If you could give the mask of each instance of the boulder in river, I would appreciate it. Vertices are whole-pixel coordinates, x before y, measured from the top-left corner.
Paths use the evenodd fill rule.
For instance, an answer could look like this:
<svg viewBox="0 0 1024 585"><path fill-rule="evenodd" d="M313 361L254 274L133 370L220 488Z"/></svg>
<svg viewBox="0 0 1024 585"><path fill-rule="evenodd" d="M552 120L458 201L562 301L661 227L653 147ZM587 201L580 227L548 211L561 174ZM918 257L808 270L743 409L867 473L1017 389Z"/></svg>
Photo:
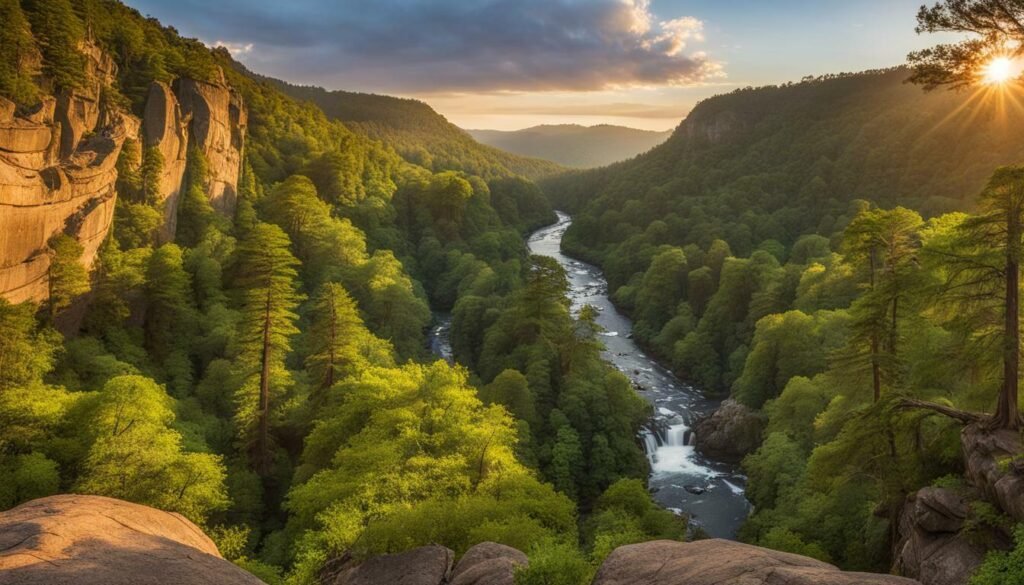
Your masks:
<svg viewBox="0 0 1024 585"><path fill-rule="evenodd" d="M737 461L756 450L760 446L766 422L765 416L732 399L727 399L709 416L698 421L694 428L696 435L696 449L707 456L722 460Z"/></svg>

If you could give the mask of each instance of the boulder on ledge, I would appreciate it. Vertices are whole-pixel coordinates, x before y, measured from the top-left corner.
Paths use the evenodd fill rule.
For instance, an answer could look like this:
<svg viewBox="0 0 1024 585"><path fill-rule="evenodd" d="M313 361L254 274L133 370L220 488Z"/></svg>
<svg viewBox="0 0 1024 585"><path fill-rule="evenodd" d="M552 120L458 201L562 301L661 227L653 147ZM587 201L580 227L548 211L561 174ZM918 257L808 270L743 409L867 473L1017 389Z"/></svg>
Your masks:
<svg viewBox="0 0 1024 585"><path fill-rule="evenodd" d="M528 565L528 558L523 552L508 546L491 542L484 542L471 547L460 559L452 573L449 585L514 585L515 581L514 575L517 567Z"/></svg>

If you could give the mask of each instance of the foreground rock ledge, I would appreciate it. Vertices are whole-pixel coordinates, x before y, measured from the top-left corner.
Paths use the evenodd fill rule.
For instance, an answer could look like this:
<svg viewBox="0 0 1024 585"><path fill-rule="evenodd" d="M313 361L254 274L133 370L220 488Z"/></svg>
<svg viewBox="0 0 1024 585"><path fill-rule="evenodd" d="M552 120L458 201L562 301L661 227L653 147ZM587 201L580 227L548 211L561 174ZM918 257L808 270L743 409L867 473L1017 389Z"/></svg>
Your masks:
<svg viewBox="0 0 1024 585"><path fill-rule="evenodd" d="M659 541L623 546L612 552L601 567L594 581L594 585L918 585L918 581L887 575L844 572L829 564L806 557L718 539L685 543L670 541Z"/></svg>
<svg viewBox="0 0 1024 585"><path fill-rule="evenodd" d="M222 558L213 542L196 526L182 516L115 499L95 496L61 495L31 501L0 514L0 585L186 585L259 585L263 582Z"/></svg>

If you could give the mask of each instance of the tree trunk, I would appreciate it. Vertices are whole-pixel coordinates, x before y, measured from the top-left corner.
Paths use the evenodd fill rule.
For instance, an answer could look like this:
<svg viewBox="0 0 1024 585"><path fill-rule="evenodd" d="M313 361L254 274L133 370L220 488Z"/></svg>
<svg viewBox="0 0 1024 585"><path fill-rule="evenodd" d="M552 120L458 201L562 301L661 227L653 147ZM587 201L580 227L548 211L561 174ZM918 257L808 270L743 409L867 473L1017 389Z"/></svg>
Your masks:
<svg viewBox="0 0 1024 585"><path fill-rule="evenodd" d="M1007 220L1006 279L1004 325L1004 379L992 425L996 428L1020 429L1022 424L1018 403L1020 345L1019 303L1021 224L1020 214L1012 207Z"/></svg>
<svg viewBox="0 0 1024 585"><path fill-rule="evenodd" d="M873 392L873 402L876 403L881 399L881 370L879 362L879 343L877 334L873 334L871 341L871 356L872 370Z"/></svg>
<svg viewBox="0 0 1024 585"><path fill-rule="evenodd" d="M270 340L271 334L271 293L268 287L265 309L265 315L263 329L263 343L261 360L260 389L258 415L258 430L256 450L256 470L261 474L266 473L269 461L269 394L270 372L271 346Z"/></svg>
<svg viewBox="0 0 1024 585"><path fill-rule="evenodd" d="M873 402L876 403L880 400L881 394L881 373L879 361L879 342L877 330L871 334L871 342L870 355L872 371L873 393ZM870 268L869 279L870 289L874 291L876 284L876 266L875 249L871 248L869 255Z"/></svg>
<svg viewBox="0 0 1024 585"><path fill-rule="evenodd" d="M892 312L890 336L890 350L893 360L896 360L898 340L898 306L899 296L897 295L893 297L892 304Z"/></svg>
<svg viewBox="0 0 1024 585"><path fill-rule="evenodd" d="M336 355L335 357L337 330L337 306L334 298L332 296L331 303L331 313L329 361L323 385L323 389L327 389L334 385L334 374Z"/></svg>

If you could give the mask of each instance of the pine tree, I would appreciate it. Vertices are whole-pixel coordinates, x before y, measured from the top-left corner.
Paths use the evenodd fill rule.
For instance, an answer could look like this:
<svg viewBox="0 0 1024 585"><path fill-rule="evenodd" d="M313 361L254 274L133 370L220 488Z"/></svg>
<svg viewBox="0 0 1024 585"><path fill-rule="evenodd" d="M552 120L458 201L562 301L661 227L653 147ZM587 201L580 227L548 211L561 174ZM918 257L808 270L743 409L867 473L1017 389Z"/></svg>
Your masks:
<svg viewBox="0 0 1024 585"><path fill-rule="evenodd" d="M38 89L32 81L30 73L25 66L31 57L38 54L27 20L17 0L0 0L0 22L4 23L0 28L0 94L21 105L33 105L38 98Z"/></svg>
<svg viewBox="0 0 1024 585"><path fill-rule="evenodd" d="M256 225L238 247L238 272L235 283L242 296L241 317L238 342L238 361L245 379L238 393L238 410L236 417L239 433L251 451L254 468L263 474L267 471L270 460L270 423L272 395L288 383L289 376L285 367L285 358L291 350L290 338L297 333L295 309L302 298L296 289L298 260L289 251L290 242L286 234L277 226L261 223Z"/></svg>
<svg viewBox="0 0 1024 585"><path fill-rule="evenodd" d="M994 173L979 200L980 214L969 218L961 224L959 238L946 250L936 250L947 264L949 279L945 287L946 295L954 300L960 312L973 312L980 315L1000 314L1002 323L986 323L994 329L999 328L1003 368L1002 383L991 425L997 428L1020 429L1024 425L1019 408L1020 316L1019 296L1021 261L1021 249L1024 244L1024 167L1004 167ZM983 328L983 323L975 323L976 328Z"/></svg>
<svg viewBox="0 0 1024 585"><path fill-rule="evenodd" d="M162 367L172 388L181 396L192 386L192 367L189 356L191 347L194 342L197 328L197 313L192 300L190 275L185 271L182 250L176 244L166 244L153 252L149 259L146 275L146 296L147 304L145 330L146 338L146 347L154 361Z"/></svg>
<svg viewBox="0 0 1024 585"><path fill-rule="evenodd" d="M942 44L910 54L909 60L914 70L910 81L931 89L943 86L958 88L977 84L983 81L985 65L995 58L1013 56L1012 47L1018 47L1024 39L1024 5L1018 0L943 0L931 6L922 6L918 14L917 33L953 33L958 36L967 33L972 36L953 44Z"/></svg>
<svg viewBox="0 0 1024 585"><path fill-rule="evenodd" d="M315 297L308 334L310 351L305 363L319 389L324 390L330 388L344 376L355 372L357 366L371 363L383 365L390 361L391 348L386 342L371 335L365 327L355 302L341 284L327 283L321 286Z"/></svg>
<svg viewBox="0 0 1024 585"><path fill-rule="evenodd" d="M139 171L143 201L150 205L154 205L159 202L161 177L163 170L164 160L161 151L156 146L152 146L145 149L143 153L142 162Z"/></svg>
<svg viewBox="0 0 1024 585"><path fill-rule="evenodd" d="M89 282L88 273L81 263L81 257L84 251L80 243L70 236L61 233L52 237L48 242L50 261L48 272L49 299L48 304L49 317L51 324L55 321L57 314L69 306L75 298L89 290Z"/></svg>
<svg viewBox="0 0 1024 585"><path fill-rule="evenodd" d="M32 31L40 46L43 54L43 73L53 81L59 89L75 89L81 87L85 79L85 56L79 51L79 45L84 38L84 27L81 21L76 15L69 0L27 0L22 3L31 25Z"/></svg>
<svg viewBox="0 0 1024 585"><path fill-rule="evenodd" d="M890 210L865 210L858 214L847 228L844 237L844 249L848 262L863 264L867 271L867 290L852 306L854 338L868 345L872 375L873 397L875 402L880 401L883 379L893 380L897 377L900 303L910 284L908 280L917 265L915 254L919 245L919 231L923 222L919 214L901 207Z"/></svg>

